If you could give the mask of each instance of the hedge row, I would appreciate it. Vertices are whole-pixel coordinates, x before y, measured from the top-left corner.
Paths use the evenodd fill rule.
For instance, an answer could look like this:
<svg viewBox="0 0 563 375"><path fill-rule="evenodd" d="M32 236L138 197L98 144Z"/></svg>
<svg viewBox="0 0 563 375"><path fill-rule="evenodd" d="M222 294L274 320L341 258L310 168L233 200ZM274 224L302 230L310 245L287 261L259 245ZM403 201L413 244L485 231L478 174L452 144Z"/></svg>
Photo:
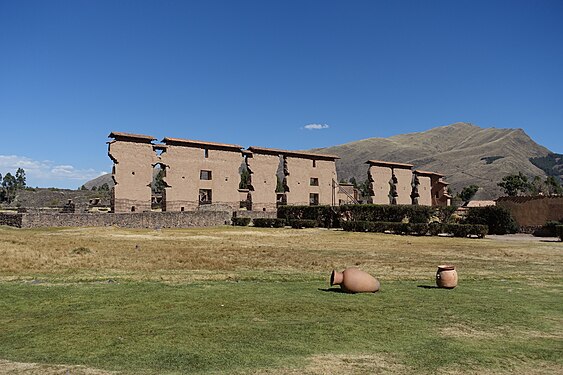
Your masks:
<svg viewBox="0 0 563 375"><path fill-rule="evenodd" d="M559 237L562 242L563 240L563 225L558 225L555 227L557 236Z"/></svg>
<svg viewBox="0 0 563 375"><path fill-rule="evenodd" d="M318 226L317 220L300 219L290 220L288 221L284 219L274 218L257 218L253 220L254 227L258 227L281 228L288 224L293 228L297 229L306 228L313 228ZM234 226L248 226L252 220L250 218L242 217L236 217L231 219Z"/></svg>
<svg viewBox="0 0 563 375"><path fill-rule="evenodd" d="M386 222L356 221L347 221L342 223L343 229L347 231L364 232L373 232L382 233L388 231L397 234L424 235L428 234L435 235L442 233L451 234L456 237L461 237L476 236L482 239L487 233L489 228L485 225L460 224L424 223L408 223Z"/></svg>
<svg viewBox="0 0 563 375"><path fill-rule="evenodd" d="M340 206L340 211L348 220L380 222L401 222L407 219L411 223L428 223L435 209L428 206L406 205L382 205L367 204L363 205L348 205Z"/></svg>
<svg viewBox="0 0 563 375"><path fill-rule="evenodd" d="M315 220L318 226L328 228L336 228L340 227L340 213L338 207L324 206L290 206L287 205L278 207L277 216L279 218L287 220L289 222L292 220Z"/></svg>
<svg viewBox="0 0 563 375"><path fill-rule="evenodd" d="M251 220L251 218L247 217L233 217L232 220L232 224L235 226L247 226L250 224Z"/></svg>
<svg viewBox="0 0 563 375"><path fill-rule="evenodd" d="M277 218L255 218L257 219L253 219L253 222L255 227L276 228L283 228L287 222L283 219Z"/></svg>

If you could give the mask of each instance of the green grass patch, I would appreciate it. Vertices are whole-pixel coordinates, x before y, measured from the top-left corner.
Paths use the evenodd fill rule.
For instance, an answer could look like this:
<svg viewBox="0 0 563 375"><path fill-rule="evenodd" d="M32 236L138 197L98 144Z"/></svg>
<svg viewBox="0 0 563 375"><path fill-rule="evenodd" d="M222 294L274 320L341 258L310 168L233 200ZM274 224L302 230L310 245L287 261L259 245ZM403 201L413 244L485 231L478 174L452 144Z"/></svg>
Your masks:
<svg viewBox="0 0 563 375"><path fill-rule="evenodd" d="M553 366L562 366L561 353L562 328L561 283L540 287L521 281L485 280L461 280L456 290L433 289L433 280L415 281L382 281L382 290L374 294L348 295L328 288L325 280L292 282L258 281L234 282L198 282L174 285L150 282L124 283L36 284L17 282L0 282L0 357L14 361L27 362L82 364L94 368L146 374L201 373L253 373L260 369L307 368L311 356L374 355L393 358L404 366L400 372L431 373L448 368L510 370L522 361L547 363Z"/></svg>

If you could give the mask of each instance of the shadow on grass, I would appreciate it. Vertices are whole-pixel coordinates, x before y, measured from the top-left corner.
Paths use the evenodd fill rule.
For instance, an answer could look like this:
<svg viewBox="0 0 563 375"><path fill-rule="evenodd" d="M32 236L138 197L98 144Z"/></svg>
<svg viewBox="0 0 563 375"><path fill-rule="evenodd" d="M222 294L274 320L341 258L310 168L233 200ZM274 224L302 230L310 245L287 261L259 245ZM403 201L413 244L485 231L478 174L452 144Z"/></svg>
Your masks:
<svg viewBox="0 0 563 375"><path fill-rule="evenodd" d="M342 293L346 293L345 291L340 288L328 288L322 289L324 288L318 288L319 291L327 292Z"/></svg>
<svg viewBox="0 0 563 375"><path fill-rule="evenodd" d="M437 286L433 285L419 285L416 287L420 288L427 289L442 289Z"/></svg>

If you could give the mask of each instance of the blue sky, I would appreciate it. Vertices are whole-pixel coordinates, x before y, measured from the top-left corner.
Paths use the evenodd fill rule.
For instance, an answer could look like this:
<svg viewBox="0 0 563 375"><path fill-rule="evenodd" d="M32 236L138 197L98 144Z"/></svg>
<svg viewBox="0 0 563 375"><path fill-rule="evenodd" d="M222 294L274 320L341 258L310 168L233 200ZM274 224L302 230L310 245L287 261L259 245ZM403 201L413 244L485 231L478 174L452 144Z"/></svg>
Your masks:
<svg viewBox="0 0 563 375"><path fill-rule="evenodd" d="M0 128L3 140L0 149L0 173L13 172L20 166L27 171L28 185L76 188L91 178L111 170L111 161L107 156L107 136L112 130L163 136L289 149L305 149L334 145L367 138L422 131L460 121L469 122L482 127L522 128L537 142L558 153L563 153L563 1L557 0L515 1L304 1L79 1L0 1Z"/></svg>

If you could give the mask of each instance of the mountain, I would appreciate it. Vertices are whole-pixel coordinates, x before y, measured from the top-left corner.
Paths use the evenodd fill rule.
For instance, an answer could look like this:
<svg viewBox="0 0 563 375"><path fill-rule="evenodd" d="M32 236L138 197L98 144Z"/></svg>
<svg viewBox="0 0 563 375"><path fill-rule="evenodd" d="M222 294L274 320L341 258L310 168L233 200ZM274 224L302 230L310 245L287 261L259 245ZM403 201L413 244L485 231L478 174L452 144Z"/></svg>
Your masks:
<svg viewBox="0 0 563 375"><path fill-rule="evenodd" d="M87 182L83 185L86 189L90 190L95 186L98 188L105 184L107 184L110 189L114 186L114 182L112 178L112 174L111 173L107 173Z"/></svg>
<svg viewBox="0 0 563 375"><path fill-rule="evenodd" d="M339 179L349 179L353 176L359 183L367 179L367 168L366 161L372 159L413 164L415 168L442 173L454 192L459 192L464 187L475 183L481 188L478 193L479 199L492 199L502 195L502 191L497 185L505 175L521 172L526 175L546 177L546 172L536 165L541 163L551 170L560 172L561 160L548 155L555 155L544 147L536 143L521 129L482 128L468 123L456 123L451 125L438 127L422 132L398 135L387 138L371 138L335 146L310 150L315 152L339 155L341 159L337 161L337 170Z"/></svg>

